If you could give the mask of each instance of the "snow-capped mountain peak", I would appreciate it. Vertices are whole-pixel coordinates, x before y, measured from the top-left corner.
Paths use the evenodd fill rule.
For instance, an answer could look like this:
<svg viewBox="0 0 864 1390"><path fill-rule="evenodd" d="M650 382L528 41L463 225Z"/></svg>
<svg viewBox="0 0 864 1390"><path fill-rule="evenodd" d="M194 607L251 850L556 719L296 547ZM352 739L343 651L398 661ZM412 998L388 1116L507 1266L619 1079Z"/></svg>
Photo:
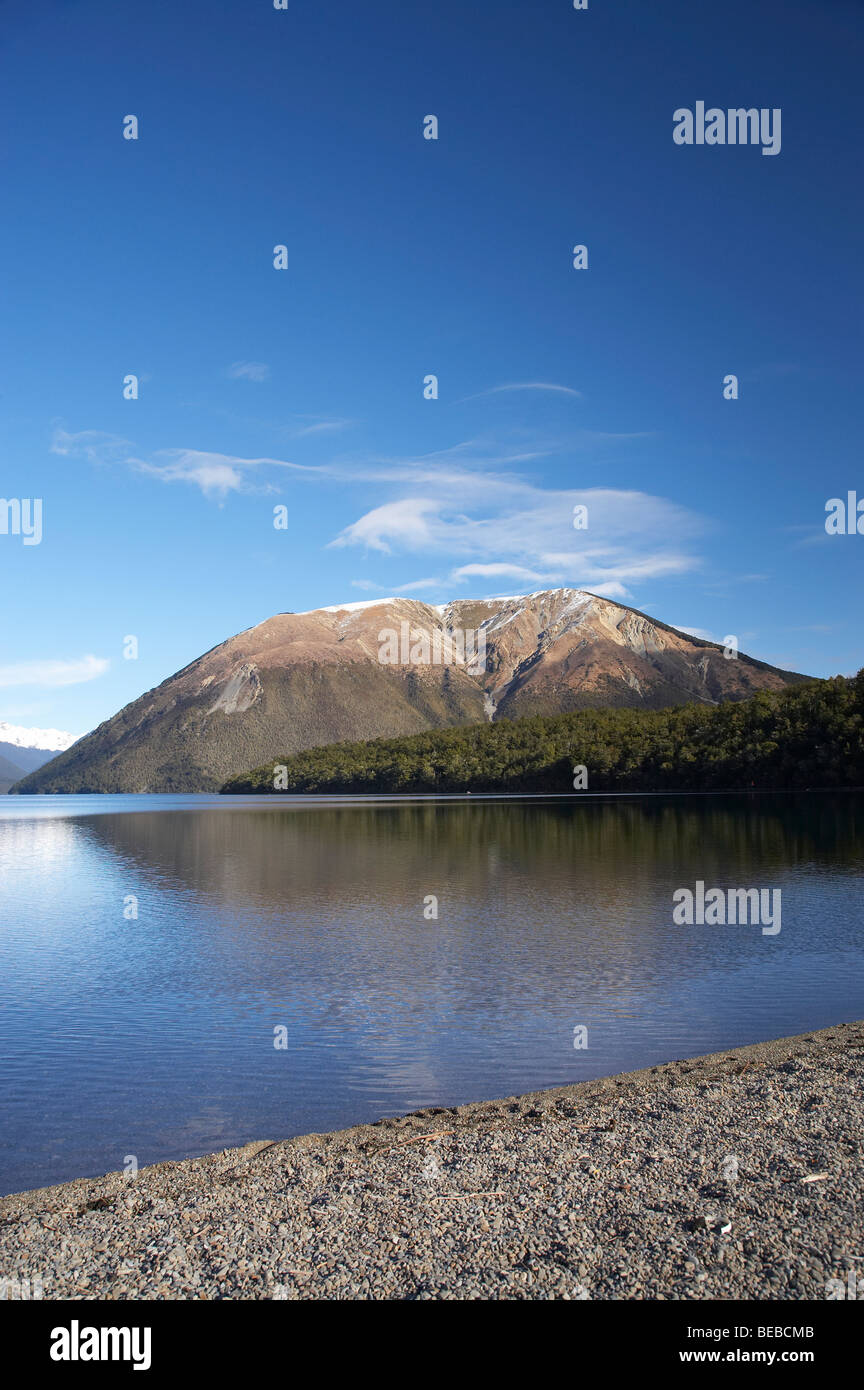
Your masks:
<svg viewBox="0 0 864 1390"><path fill-rule="evenodd" d="M0 721L0 744L5 743L21 748L60 752L64 751L74 744L80 736L55 729L28 728Z"/></svg>

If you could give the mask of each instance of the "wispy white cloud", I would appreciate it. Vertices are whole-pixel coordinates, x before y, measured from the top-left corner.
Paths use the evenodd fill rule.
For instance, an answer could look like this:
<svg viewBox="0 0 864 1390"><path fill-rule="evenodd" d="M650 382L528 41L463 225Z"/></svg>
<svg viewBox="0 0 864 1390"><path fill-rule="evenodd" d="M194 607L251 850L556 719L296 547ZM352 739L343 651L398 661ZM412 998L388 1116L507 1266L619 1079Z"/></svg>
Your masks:
<svg viewBox="0 0 864 1390"><path fill-rule="evenodd" d="M263 382L269 380L271 374L269 365L265 363L252 361L239 361L232 364L227 370L227 375L233 379L242 379L257 382Z"/></svg>
<svg viewBox="0 0 864 1390"><path fill-rule="evenodd" d="M583 581L582 587L589 588L592 593L613 600L627 600L633 596L624 585L616 581L602 582L591 582Z"/></svg>
<svg viewBox="0 0 864 1390"><path fill-rule="evenodd" d="M461 566L452 571L451 579L458 583L470 578L495 578L504 577L513 578L526 582L542 582L548 577L520 565L502 562L484 564L474 563Z"/></svg>
<svg viewBox="0 0 864 1390"><path fill-rule="evenodd" d="M492 452L479 441L468 441L450 448L411 458L366 458L316 465L304 465L271 456L247 457L187 448L165 448L144 459L132 452L134 446L122 438L97 431L84 431L73 434L59 427L55 430L51 450L65 455L84 457L97 464L120 463L168 482L189 482L197 484L205 493L223 496L230 491L262 491L262 487L250 484L247 474L266 468L287 471L308 481L357 484L459 486L468 487L473 479L492 478L492 469L537 461L549 451ZM337 422L317 422L335 427ZM313 431L315 424L303 429Z"/></svg>
<svg viewBox="0 0 864 1390"><path fill-rule="evenodd" d="M247 490L244 470L223 457L192 450L164 451L177 455L164 464L154 464L138 460L138 470L155 476L164 482L184 482L196 484L205 495L223 499L229 492Z"/></svg>
<svg viewBox="0 0 864 1390"><path fill-rule="evenodd" d="M460 398L462 402L505 393L531 391L562 394L571 397L581 399L584 394L577 389L556 383L542 382L518 382L500 385L465 397Z"/></svg>
<svg viewBox="0 0 864 1390"><path fill-rule="evenodd" d="M132 446L129 441L121 437L104 431L90 430L70 432L58 423L53 429L49 452L62 456L86 458L89 462L97 464L108 464L120 461L125 457Z"/></svg>
<svg viewBox="0 0 864 1390"><path fill-rule="evenodd" d="M247 474L263 468L277 468L301 475L321 475L324 470L269 457L246 458L199 450L178 448L157 451L149 461L135 458L126 460L137 470L154 476L164 482L185 482L197 485L205 495L222 499L230 492L273 492L275 487L269 483L252 483Z"/></svg>
<svg viewBox="0 0 864 1390"><path fill-rule="evenodd" d="M88 682L104 674L109 669L110 663L107 659L87 655L78 659L64 660L39 660L0 666L0 689L22 686L63 687Z"/></svg>
<svg viewBox="0 0 864 1390"><path fill-rule="evenodd" d="M343 418L325 418L321 419L313 419L311 423L290 428L287 433L294 438L298 438L340 432L348 428L354 423L351 419Z"/></svg>
<svg viewBox="0 0 864 1390"><path fill-rule="evenodd" d="M394 586L384 586L368 580L350 580L351 586L369 592L376 592L392 594L400 594L431 589L440 589L445 582L439 577L430 577Z"/></svg>
<svg viewBox="0 0 864 1390"><path fill-rule="evenodd" d="M518 471L521 464L544 457L543 451L502 449L495 441L474 439L426 455L404 458L353 458L312 466L271 457L250 458L187 448L164 449L144 459L120 452L127 465L167 483L187 483L221 504L231 492L279 492L274 477L321 485L371 489L384 498L342 529L328 544L337 548L360 548L381 555L442 555L450 568L447 584L506 576L529 584L574 585L621 598L630 596L626 584L688 573L700 565L689 544L704 528L703 520L676 502L639 491L607 488L550 488ZM88 432L78 436L63 434L63 451L99 455L101 437ZM587 508L588 529L574 530L574 509ZM108 437L109 458L118 458L118 440ZM406 580L419 588L435 586L437 579Z"/></svg>
<svg viewBox="0 0 864 1390"><path fill-rule="evenodd" d="M586 583L613 583L642 581L687 573L698 567L698 560L691 555L673 550L650 550L645 553L636 553L633 547L618 546L593 547L580 552L547 554L541 557L560 572L578 570Z"/></svg>
<svg viewBox="0 0 864 1390"><path fill-rule="evenodd" d="M395 593L407 593L424 590L440 588L443 582L440 577L430 577L414 581L396 586Z"/></svg>
<svg viewBox="0 0 864 1390"><path fill-rule="evenodd" d="M468 557L450 574L450 582L508 576L527 583L575 585L616 597L629 597L628 583L679 575L695 570L700 562L685 544L701 531L701 519L673 502L644 493L610 489L552 490L510 475L469 475L442 487L435 497L423 491L375 507L343 530L330 545L359 547L385 555L434 553ZM575 506L587 507L589 529L573 531Z"/></svg>
<svg viewBox="0 0 864 1390"><path fill-rule="evenodd" d="M574 586L620 600L633 597L628 585L683 575L698 569L701 561L688 545L703 529L701 518L668 500L643 493L609 489L555 490L509 475L471 474L448 480L434 497L425 490L375 507L345 528L330 544L339 547L359 547L384 556L446 554L452 562L462 555L466 562L454 564L444 582L448 589L471 581L510 579L527 586ZM573 530L575 506L587 507L589 529Z"/></svg>
<svg viewBox="0 0 864 1390"><path fill-rule="evenodd" d="M438 518L439 503L434 498L411 497L384 504L367 513L349 526L331 542L332 546L360 545L385 554L391 553L393 547L408 548L415 546L431 548L432 530Z"/></svg>
<svg viewBox="0 0 864 1390"><path fill-rule="evenodd" d="M230 492L273 491L271 484L253 484L248 475L263 468L287 470L300 474L316 475L323 473L320 469L270 457L247 458L187 448L176 448L157 451L148 460L136 456L129 441L97 431L69 432L59 426L52 437L51 452L70 457L83 457L95 464L122 464L167 483L181 482L196 485L206 496L223 500Z"/></svg>

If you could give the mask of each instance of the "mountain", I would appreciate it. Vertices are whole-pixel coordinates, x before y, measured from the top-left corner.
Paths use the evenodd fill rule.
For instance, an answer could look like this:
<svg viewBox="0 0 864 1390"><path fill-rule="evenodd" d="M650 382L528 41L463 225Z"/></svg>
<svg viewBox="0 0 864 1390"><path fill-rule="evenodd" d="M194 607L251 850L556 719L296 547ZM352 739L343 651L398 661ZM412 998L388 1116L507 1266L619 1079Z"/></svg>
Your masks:
<svg viewBox="0 0 864 1390"><path fill-rule="evenodd" d="M52 760L56 754L69 748L76 740L76 736L54 729L25 728L0 721L0 794L6 793L23 775L35 770Z"/></svg>
<svg viewBox="0 0 864 1390"><path fill-rule="evenodd" d="M16 792L172 792L217 790L228 778L275 757L330 743L423 732L428 729L601 706L648 708L743 699L759 689L776 690L806 678L743 656L727 660L721 647L678 631L635 610L580 590L560 589L520 597L457 601L435 607L404 597L339 605L298 613L282 613L222 643L131 704L15 787ZM476 674L467 666L448 662L448 645L466 631L485 643L485 667ZM379 660L383 633L397 637L393 664Z"/></svg>
<svg viewBox="0 0 864 1390"><path fill-rule="evenodd" d="M0 752L0 795L8 793L12 785L21 780L23 768L17 766Z"/></svg>

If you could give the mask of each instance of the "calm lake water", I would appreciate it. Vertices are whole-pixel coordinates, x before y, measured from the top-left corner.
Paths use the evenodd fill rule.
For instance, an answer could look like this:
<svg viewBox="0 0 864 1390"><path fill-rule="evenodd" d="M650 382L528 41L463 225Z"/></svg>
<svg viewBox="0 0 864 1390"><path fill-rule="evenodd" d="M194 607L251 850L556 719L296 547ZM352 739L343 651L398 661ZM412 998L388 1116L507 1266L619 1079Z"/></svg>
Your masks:
<svg viewBox="0 0 864 1390"><path fill-rule="evenodd" d="M864 883L864 796L370 799L167 797L0 797L0 1193L123 1168L127 1154L143 1165L263 1139L337 1128L429 1105L505 1096L864 1017L862 890ZM672 893L699 880L710 886L782 889L782 931L769 937L757 926L674 926ZM588 1029L588 1048L573 1049L574 1027ZM437 921L423 915L427 894L438 897ZM137 920L123 915L130 894L137 899ZM273 1047L277 1028L288 1046Z"/></svg>

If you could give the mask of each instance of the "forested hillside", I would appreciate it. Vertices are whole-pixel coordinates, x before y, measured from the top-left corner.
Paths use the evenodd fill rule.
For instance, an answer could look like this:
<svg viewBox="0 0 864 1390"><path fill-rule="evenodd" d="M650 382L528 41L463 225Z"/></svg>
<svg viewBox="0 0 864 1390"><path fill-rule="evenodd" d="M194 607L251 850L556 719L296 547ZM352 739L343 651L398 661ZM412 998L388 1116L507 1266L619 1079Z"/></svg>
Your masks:
<svg viewBox="0 0 864 1390"><path fill-rule="evenodd" d="M571 791L575 766L585 766L589 791L836 787L864 785L864 670L855 677L808 682L782 691L760 693L745 701L711 706L693 704L655 711L600 709L445 729L399 738L332 744L280 759L226 782L224 792L355 793L396 792Z"/></svg>

